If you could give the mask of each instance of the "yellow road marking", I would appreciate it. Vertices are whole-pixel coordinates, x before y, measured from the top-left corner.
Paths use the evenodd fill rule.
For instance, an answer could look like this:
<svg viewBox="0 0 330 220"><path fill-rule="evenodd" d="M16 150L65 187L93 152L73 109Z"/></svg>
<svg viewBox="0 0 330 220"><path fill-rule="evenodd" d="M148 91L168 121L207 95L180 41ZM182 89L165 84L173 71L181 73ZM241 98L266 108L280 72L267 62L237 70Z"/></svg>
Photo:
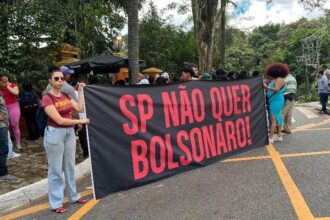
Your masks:
<svg viewBox="0 0 330 220"><path fill-rule="evenodd" d="M305 153L293 154L286 154L280 155L281 158L292 157L296 157L311 156L325 155L329 155L330 153L330 151L322 151L318 152L309 152Z"/></svg>
<svg viewBox="0 0 330 220"><path fill-rule="evenodd" d="M89 201L77 211L71 216L67 219L70 220L77 220L81 218L82 217L94 207L100 200L96 200L92 199Z"/></svg>
<svg viewBox="0 0 330 220"><path fill-rule="evenodd" d="M320 218L315 218L315 220L330 220L330 217L318 217Z"/></svg>
<svg viewBox="0 0 330 220"><path fill-rule="evenodd" d="M282 160L279 154L275 149L273 145L269 145L268 144L267 149L271 157L279 176L287 192L295 211L297 215L300 220L314 219L314 217L309 208L298 188L295 183L291 177Z"/></svg>
<svg viewBox="0 0 330 220"><path fill-rule="evenodd" d="M48 203L43 204L39 205L33 207L22 210L8 214L4 216L0 217L1 220L6 220L18 218L20 217L29 215L46 209L49 209L50 207ZM80 193L80 196L87 196L92 194L93 193L92 190L87 190ZM65 204L68 200L68 199L66 196L64 199Z"/></svg>
<svg viewBox="0 0 330 220"><path fill-rule="evenodd" d="M317 131L326 130L330 130L330 128L308 128L304 129L297 130L294 132L298 132L311 131Z"/></svg>
<svg viewBox="0 0 330 220"><path fill-rule="evenodd" d="M314 123L310 123L312 124L308 124L303 126L297 127L294 129L293 130L293 131L297 130L306 129L310 128L315 127L318 125Z"/></svg>
<svg viewBox="0 0 330 220"><path fill-rule="evenodd" d="M323 125L330 123L330 119L327 119L322 122L318 123L314 123L310 124L295 128L292 132L294 132L298 131L312 128Z"/></svg>
<svg viewBox="0 0 330 220"><path fill-rule="evenodd" d="M267 159L271 159L271 157L269 156L257 156L255 157L247 157L239 158L227 159L223 161L221 161L225 163L230 162L236 162L245 161L256 160Z"/></svg>
<svg viewBox="0 0 330 220"><path fill-rule="evenodd" d="M49 204L43 204L39 205L26 209L12 213L9 214L4 216L0 217L0 219L6 220L18 218L24 216L41 211L42 210L47 209L49 208Z"/></svg>
<svg viewBox="0 0 330 220"><path fill-rule="evenodd" d="M330 151L320 151L318 152L308 152L304 153L288 154L281 154L280 156L281 158L294 157L312 156L325 155L329 155L330 153ZM271 159L271 156L258 156L254 157L245 157L237 158L227 159L221 162L227 163L232 162L234 162L249 161L254 160Z"/></svg>

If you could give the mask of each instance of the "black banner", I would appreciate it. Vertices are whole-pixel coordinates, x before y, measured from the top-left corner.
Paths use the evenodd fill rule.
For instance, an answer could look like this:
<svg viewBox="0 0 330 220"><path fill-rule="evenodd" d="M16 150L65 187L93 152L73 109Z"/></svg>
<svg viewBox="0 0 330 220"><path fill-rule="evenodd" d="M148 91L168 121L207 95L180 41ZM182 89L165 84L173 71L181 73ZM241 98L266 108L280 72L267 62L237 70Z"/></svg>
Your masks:
<svg viewBox="0 0 330 220"><path fill-rule="evenodd" d="M87 117L91 119L91 123L88 127L89 142L95 195L98 200L110 193L146 184L192 169L208 165L234 154L267 145L266 113L264 95L262 87L262 77L243 80L223 82L217 81L191 81L186 83L155 86L144 85L119 87L109 86L88 86L84 90Z"/></svg>

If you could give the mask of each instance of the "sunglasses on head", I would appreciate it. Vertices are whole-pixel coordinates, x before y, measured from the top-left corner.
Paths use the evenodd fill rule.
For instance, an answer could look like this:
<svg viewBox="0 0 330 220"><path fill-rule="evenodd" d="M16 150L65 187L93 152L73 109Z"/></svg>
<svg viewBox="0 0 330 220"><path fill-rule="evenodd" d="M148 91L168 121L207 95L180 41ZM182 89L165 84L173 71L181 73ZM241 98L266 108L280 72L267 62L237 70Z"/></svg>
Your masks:
<svg viewBox="0 0 330 220"><path fill-rule="evenodd" d="M55 81L59 81L61 78L61 81L65 81L65 77L55 77L53 78Z"/></svg>

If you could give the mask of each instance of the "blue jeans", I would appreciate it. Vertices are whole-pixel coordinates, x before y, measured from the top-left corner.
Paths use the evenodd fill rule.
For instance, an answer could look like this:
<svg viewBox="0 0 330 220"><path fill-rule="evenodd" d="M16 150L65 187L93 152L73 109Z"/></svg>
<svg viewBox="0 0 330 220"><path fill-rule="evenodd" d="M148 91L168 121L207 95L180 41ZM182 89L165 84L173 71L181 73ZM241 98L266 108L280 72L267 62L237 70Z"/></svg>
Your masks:
<svg viewBox="0 0 330 220"><path fill-rule="evenodd" d="M76 192L75 171L76 138L73 128L57 128L49 126L45 128L44 142L44 146L46 151L48 163L48 193L49 201L51 209L55 209L63 205L64 191L64 180L65 178L65 182L70 202L74 202L80 199L80 195ZM62 172L64 172L64 178Z"/></svg>
<svg viewBox="0 0 330 220"><path fill-rule="evenodd" d="M0 129L0 176L4 176L8 174L7 166L6 161L7 163L8 147L8 129L7 127L3 127L1 128Z"/></svg>
<svg viewBox="0 0 330 220"><path fill-rule="evenodd" d="M323 112L327 112L326 103L327 105L328 99L328 94L326 93L322 93L318 94L320 95L320 101L322 105L322 110Z"/></svg>

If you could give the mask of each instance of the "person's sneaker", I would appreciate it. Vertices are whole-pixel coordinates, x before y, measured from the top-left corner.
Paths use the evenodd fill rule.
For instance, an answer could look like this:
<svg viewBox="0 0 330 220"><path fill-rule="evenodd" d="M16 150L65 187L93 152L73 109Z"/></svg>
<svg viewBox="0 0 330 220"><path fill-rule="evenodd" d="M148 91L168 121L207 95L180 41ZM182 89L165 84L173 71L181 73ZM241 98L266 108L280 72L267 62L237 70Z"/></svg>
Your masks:
<svg viewBox="0 0 330 220"><path fill-rule="evenodd" d="M269 144L273 144L274 140L273 139L269 139Z"/></svg>
<svg viewBox="0 0 330 220"><path fill-rule="evenodd" d="M278 142L282 142L283 140L282 136L279 137L273 139L275 140L273 141Z"/></svg>
<svg viewBox="0 0 330 220"><path fill-rule="evenodd" d="M21 156L22 155L14 152L10 155L9 154L7 158L9 159L16 158Z"/></svg>
<svg viewBox="0 0 330 220"><path fill-rule="evenodd" d="M13 181L17 179L17 177L9 174L8 174L4 176L2 176L1 175L0 180Z"/></svg>
<svg viewBox="0 0 330 220"><path fill-rule="evenodd" d="M17 145L16 144L17 152L21 152L22 150L22 149L21 145Z"/></svg>

